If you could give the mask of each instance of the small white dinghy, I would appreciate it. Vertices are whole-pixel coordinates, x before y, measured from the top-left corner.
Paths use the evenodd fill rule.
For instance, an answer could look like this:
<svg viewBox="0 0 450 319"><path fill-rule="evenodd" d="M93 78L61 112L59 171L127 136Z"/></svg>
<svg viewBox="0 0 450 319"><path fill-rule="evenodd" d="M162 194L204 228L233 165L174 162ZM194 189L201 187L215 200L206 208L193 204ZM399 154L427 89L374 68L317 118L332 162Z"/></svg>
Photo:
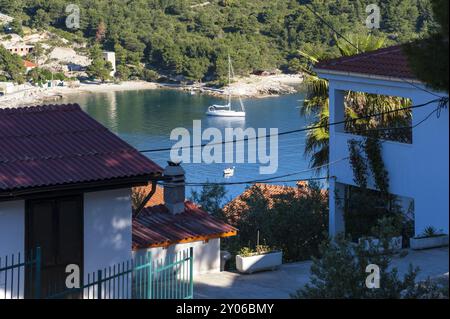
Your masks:
<svg viewBox="0 0 450 319"><path fill-rule="evenodd" d="M231 168L226 168L223 172L225 178L229 178L234 176L234 172L235 168L234 166Z"/></svg>
<svg viewBox="0 0 450 319"><path fill-rule="evenodd" d="M225 117L245 117L246 115L244 105L241 98L239 96L239 100L241 109L242 110L238 111L232 109L231 98L231 93L229 90L228 95L228 104L226 105L213 105L209 107L206 113L208 116ZM228 57L229 61L229 77L228 81L230 85L231 81L231 78L234 77L234 71L231 63L231 59L229 55Z"/></svg>

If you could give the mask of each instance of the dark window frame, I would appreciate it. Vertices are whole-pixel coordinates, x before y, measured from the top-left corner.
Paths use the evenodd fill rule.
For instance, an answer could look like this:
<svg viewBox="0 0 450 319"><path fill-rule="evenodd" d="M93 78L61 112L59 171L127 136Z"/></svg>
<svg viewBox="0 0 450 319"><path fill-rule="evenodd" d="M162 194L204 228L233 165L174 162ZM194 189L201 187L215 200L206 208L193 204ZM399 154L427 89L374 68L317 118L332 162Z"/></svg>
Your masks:
<svg viewBox="0 0 450 319"><path fill-rule="evenodd" d="M27 255L37 247L32 247L32 242L33 234L31 233L33 229L32 224L33 220L31 215L32 213L32 205L41 202L52 202L52 221L55 232L51 236L52 248L56 263L60 255L58 250L59 250L60 229L59 225L59 217L61 213L59 211L59 202L66 200L76 200L80 208L79 212L81 220L80 219L81 227L80 232L81 243L80 248L81 252L80 261L80 281L82 285L84 281L84 246L85 242L84 229L84 193L76 194L29 199L25 201L25 250ZM35 289L29 285L34 285L35 276L31 274L33 270L26 271L25 290L27 295L31 297L31 291ZM30 275L34 278L31 283L29 279ZM42 260L41 267L45 266ZM46 283L41 282L41 286Z"/></svg>

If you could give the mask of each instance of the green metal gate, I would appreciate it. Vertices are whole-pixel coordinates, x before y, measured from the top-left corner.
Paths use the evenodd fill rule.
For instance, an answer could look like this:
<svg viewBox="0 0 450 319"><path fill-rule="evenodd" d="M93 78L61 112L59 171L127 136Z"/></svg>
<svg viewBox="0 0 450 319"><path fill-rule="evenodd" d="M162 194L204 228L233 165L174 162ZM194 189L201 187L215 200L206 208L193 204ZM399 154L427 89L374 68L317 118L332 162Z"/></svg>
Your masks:
<svg viewBox="0 0 450 319"><path fill-rule="evenodd" d="M50 299L193 299L193 248L171 255L167 255L165 259L153 260L150 252L146 254L87 275L85 283L79 288L67 289L55 289L42 297ZM41 248L37 249L26 256L19 254L6 256L0 259L0 299L41 298Z"/></svg>
<svg viewBox="0 0 450 319"><path fill-rule="evenodd" d="M193 299L193 248L171 255L167 255L164 260L153 260L150 252L129 261L117 264L111 267L105 268L93 273L87 275L87 282L81 288L66 289L62 291L50 294L49 299L64 299L71 298L94 299Z"/></svg>

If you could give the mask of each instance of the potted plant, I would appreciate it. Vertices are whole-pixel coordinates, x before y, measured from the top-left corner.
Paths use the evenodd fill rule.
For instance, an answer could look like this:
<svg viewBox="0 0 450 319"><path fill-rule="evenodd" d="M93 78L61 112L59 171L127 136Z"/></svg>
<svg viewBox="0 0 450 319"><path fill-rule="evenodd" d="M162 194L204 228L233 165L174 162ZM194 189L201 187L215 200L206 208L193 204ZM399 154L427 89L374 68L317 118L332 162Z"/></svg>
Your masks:
<svg viewBox="0 0 450 319"><path fill-rule="evenodd" d="M270 249L268 246L262 245L257 245L255 250L247 247L242 248L239 253L236 257L236 267L238 271L242 273L246 273L250 274L255 272L267 270L274 270L278 268L282 263L282 252Z"/></svg>
<svg viewBox="0 0 450 319"><path fill-rule="evenodd" d="M449 236L441 231L437 231L435 227L430 226L425 229L421 235L415 237L410 239L410 245L411 249L417 250L433 248L441 247L449 245Z"/></svg>
<svg viewBox="0 0 450 319"><path fill-rule="evenodd" d="M399 218L393 217L384 217L379 219L376 226L372 230L373 236L360 238L358 243L363 243L363 245L368 251L372 247L377 247L378 251L383 252L388 251L393 252L397 252L401 250L403 245L402 228L402 224Z"/></svg>

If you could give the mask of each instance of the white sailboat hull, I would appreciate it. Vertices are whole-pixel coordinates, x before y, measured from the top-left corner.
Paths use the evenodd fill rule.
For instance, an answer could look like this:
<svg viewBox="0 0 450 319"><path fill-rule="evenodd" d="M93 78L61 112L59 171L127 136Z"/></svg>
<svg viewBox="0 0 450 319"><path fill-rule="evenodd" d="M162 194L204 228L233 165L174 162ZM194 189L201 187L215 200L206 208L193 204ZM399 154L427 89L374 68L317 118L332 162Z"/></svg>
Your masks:
<svg viewBox="0 0 450 319"><path fill-rule="evenodd" d="M229 110L209 110L205 113L209 116L224 117L245 117L246 115L246 113L245 112Z"/></svg>

